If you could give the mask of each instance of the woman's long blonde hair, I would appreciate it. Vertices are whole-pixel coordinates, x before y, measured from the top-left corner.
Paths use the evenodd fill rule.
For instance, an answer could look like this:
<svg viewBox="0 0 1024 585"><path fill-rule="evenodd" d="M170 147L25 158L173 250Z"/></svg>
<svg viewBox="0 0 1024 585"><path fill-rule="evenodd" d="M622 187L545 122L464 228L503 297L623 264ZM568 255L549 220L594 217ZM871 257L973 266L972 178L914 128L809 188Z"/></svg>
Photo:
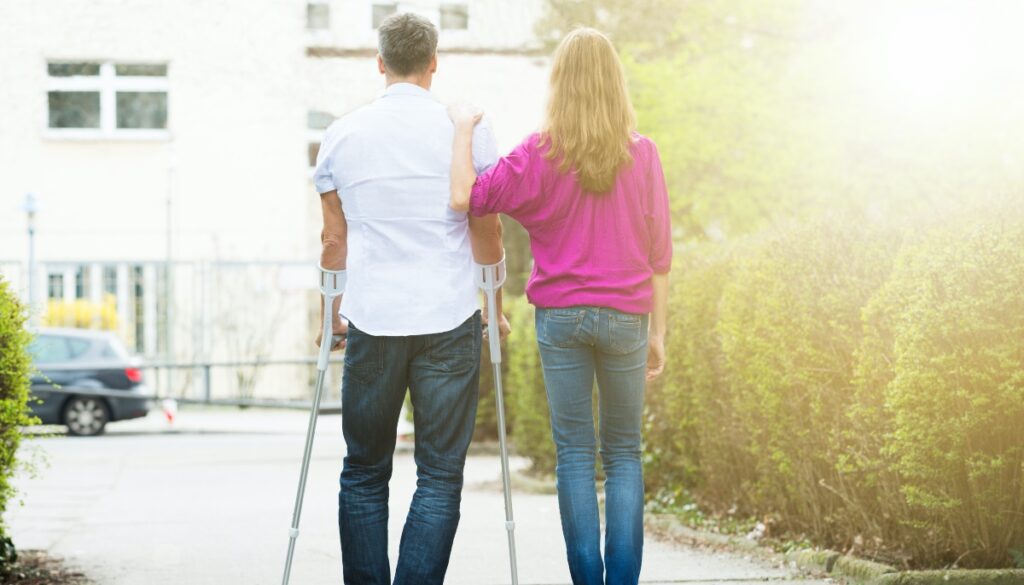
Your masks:
<svg viewBox="0 0 1024 585"><path fill-rule="evenodd" d="M623 66L612 43L602 32L589 28L579 28L569 33L561 42L554 53L546 118L542 130L541 145L551 144L545 156L550 159L560 158L560 172L575 171L578 182L586 192L603 193L610 190L620 169L632 160L630 147L636 122L633 108L628 94Z"/></svg>

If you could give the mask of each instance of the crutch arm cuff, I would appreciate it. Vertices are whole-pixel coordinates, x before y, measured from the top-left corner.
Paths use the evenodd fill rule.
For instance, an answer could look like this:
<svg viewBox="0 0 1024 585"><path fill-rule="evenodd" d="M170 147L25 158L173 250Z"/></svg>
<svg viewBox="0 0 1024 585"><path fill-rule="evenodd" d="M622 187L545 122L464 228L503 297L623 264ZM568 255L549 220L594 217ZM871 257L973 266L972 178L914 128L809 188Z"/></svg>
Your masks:
<svg viewBox="0 0 1024 585"><path fill-rule="evenodd" d="M344 293L347 282L347 271L343 269L341 270L333 270L327 269L318 264L318 268L320 272L320 289L322 294L331 297L335 297Z"/></svg>
<svg viewBox="0 0 1024 585"><path fill-rule="evenodd" d="M493 264L482 264L474 261L474 268L476 283L478 287L485 290L497 290L502 287L506 279L506 256L503 248L501 261Z"/></svg>

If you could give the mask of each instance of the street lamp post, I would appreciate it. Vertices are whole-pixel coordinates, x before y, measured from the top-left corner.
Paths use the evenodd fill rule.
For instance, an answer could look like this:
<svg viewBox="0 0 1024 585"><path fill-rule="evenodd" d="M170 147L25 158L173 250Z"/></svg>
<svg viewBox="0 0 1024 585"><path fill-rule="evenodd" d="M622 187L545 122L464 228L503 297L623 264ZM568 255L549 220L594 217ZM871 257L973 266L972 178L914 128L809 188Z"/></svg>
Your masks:
<svg viewBox="0 0 1024 585"><path fill-rule="evenodd" d="M36 297L35 292L35 219L38 208L36 197L34 193L26 193L22 209L26 213L27 219L28 241L28 264L27 268L28 272L28 302L30 319L34 319L33 305Z"/></svg>

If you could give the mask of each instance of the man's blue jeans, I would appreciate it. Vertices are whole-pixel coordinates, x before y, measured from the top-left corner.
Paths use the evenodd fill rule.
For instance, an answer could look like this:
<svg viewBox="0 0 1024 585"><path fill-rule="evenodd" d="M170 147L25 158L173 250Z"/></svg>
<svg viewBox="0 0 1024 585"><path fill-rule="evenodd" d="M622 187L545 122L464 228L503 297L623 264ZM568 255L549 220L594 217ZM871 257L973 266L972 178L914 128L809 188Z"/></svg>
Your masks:
<svg viewBox="0 0 1024 585"><path fill-rule="evenodd" d="M647 351L648 317L597 307L573 307L554 309L536 309L536 325L557 455L556 475L560 513L571 576L575 585L632 585L638 582L642 559L644 493L641 463L641 432ZM600 450L605 476L606 535L603 561L600 543L600 519L595 484L595 430L592 396L595 377L598 385Z"/></svg>
<svg viewBox="0 0 1024 585"><path fill-rule="evenodd" d="M339 516L344 583L355 585L389 585L391 580L388 552L388 498L398 419L408 389L412 399L415 430L415 458L418 482L402 535L394 584L426 585L443 583L459 519L464 463L474 428L477 405L482 322L479 311L456 329L438 334L397 337L371 336L350 323L345 359L342 392L342 423L347 452L340 477Z"/></svg>

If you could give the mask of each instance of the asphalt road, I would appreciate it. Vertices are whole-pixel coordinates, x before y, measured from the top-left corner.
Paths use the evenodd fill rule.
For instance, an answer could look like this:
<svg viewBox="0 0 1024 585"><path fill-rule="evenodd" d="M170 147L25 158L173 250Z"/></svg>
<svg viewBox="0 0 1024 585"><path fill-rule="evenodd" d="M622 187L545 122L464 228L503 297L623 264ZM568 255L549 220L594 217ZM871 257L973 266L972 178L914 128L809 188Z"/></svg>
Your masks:
<svg viewBox="0 0 1024 585"><path fill-rule="evenodd" d="M306 423L302 412L183 409L172 426L155 413L146 419L111 425L106 436L87 439L55 436L26 440L24 453L37 469L19 473L14 482L24 503L12 502L5 517L19 549L42 549L85 571L100 585L248 585L280 583ZM495 456L483 455L468 459L462 518L446 583L478 585L509 583L499 462ZM320 418L292 580L295 585L339 584L341 571L336 522L337 477L344 451L339 415ZM798 579L789 571L740 556L679 547L649 538L645 550L642 583L736 583ZM521 584L569 584L555 496L519 493L515 496ZM415 465L408 449L396 455L391 491L391 551L396 554L402 523L415 486Z"/></svg>

